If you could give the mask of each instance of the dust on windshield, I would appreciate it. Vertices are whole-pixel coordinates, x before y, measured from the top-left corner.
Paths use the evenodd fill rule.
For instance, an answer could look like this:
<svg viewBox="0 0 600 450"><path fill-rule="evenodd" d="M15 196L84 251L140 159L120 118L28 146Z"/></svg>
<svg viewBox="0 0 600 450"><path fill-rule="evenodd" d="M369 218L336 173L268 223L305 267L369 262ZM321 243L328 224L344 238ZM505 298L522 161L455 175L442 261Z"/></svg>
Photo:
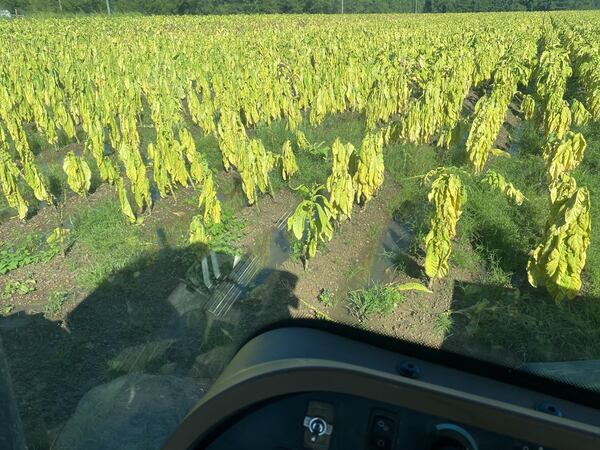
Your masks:
<svg viewBox="0 0 600 450"><path fill-rule="evenodd" d="M34 449L114 448L118 436L122 448L157 448L218 376L241 343L262 327L289 318L316 318L374 330L395 337L542 373L547 367L589 387L599 382L579 378L571 362L600 357L600 239L596 235L600 196L600 13L565 12L424 16L401 15L204 17L24 18L0 22L0 188L0 402L8 436ZM153 424L141 432L132 423Z"/></svg>

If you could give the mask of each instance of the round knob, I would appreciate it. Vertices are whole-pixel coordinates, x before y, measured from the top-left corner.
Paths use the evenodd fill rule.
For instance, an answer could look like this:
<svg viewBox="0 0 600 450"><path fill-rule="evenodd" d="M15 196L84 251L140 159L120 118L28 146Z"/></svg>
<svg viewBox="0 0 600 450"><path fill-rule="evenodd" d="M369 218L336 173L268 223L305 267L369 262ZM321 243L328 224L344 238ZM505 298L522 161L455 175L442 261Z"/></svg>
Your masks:
<svg viewBox="0 0 600 450"><path fill-rule="evenodd" d="M469 432L468 432L463 428L454 424L447 423L443 424L439 424L436 426L434 442L431 450L478 450L477 444Z"/></svg>
<svg viewBox="0 0 600 450"><path fill-rule="evenodd" d="M323 419L319 417L313 417L310 421L308 427L309 431L314 434L318 436L324 435L326 431L327 425L327 424L324 419Z"/></svg>
<svg viewBox="0 0 600 450"><path fill-rule="evenodd" d="M320 417L314 417L310 419L308 425L308 429L310 433L311 437L310 438L311 442L316 442L317 438L326 434L327 430L327 422Z"/></svg>

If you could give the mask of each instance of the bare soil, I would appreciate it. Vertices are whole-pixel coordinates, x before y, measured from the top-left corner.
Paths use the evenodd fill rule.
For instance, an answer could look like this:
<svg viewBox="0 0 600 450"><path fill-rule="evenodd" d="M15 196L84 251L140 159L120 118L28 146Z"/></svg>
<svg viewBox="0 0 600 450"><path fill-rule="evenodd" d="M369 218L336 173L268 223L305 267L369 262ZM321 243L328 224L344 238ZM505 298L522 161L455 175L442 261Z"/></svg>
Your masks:
<svg viewBox="0 0 600 450"><path fill-rule="evenodd" d="M393 209L398 193L398 186L388 179L374 198L362 208L356 208L351 219L342 223L335 231L333 239L322 247L317 256L309 262L308 269L304 270L302 263L292 258L280 265L281 272L292 274L297 283L292 293L298 300L297 307L289 307L290 317L303 317L322 318L368 328L378 332L436 347L442 346L444 335L436 331L433 325L437 316L451 308L452 282L440 282L432 295L408 293L405 302L398 306L393 313L385 317L375 317L361 324L350 312L346 298L349 290L363 288L368 283L372 250L379 242L381 234L392 219ZM251 209L247 216L249 221L246 236L243 242L251 247L262 230L272 228L277 220L289 210L292 199L277 196L275 200L265 198L261 200L259 213ZM396 274L395 279L398 283L413 281L424 282L420 274L422 259L413 259L410 271L414 279L403 273ZM333 296L335 304L326 308L318 297L324 289ZM450 278L473 279L473 275L454 269Z"/></svg>

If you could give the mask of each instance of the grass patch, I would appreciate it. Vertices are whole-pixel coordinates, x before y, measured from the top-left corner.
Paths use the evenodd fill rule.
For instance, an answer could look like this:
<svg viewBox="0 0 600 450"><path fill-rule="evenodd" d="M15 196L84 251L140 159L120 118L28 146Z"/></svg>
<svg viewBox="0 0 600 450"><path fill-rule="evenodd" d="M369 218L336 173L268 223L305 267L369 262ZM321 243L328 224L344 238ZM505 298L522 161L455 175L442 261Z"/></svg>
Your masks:
<svg viewBox="0 0 600 450"><path fill-rule="evenodd" d="M384 249L380 255L388 260L389 260L391 267L395 272L406 273L407 267L407 261L408 255L404 252L401 251L387 250Z"/></svg>
<svg viewBox="0 0 600 450"><path fill-rule="evenodd" d="M360 276L362 276L367 269L364 267L356 266L352 266L347 269L344 273L345 278L349 281ZM351 243L347 243L347 245L351 245Z"/></svg>
<svg viewBox="0 0 600 450"><path fill-rule="evenodd" d="M276 154L280 154L284 143L289 139L292 143L299 170L292 178L290 182L292 186L305 185L324 184L331 170L331 157L329 149L338 137L343 143L351 142L358 151L365 134L364 119L358 114L348 112L340 114L326 116L322 123L317 126L313 127L308 124L308 118L301 124L300 129L305 135L308 141L313 144L312 149L302 150L297 148L294 133L286 129L286 120L277 120L268 125L260 125L253 129L248 129L249 138L259 138L264 144L266 149ZM285 187L289 184L283 180L278 166L270 175L272 185L275 192Z"/></svg>
<svg viewBox="0 0 600 450"><path fill-rule="evenodd" d="M68 187L66 175L61 165L57 164L48 164L46 171L46 176L48 183L48 188L50 192L54 197L58 198L62 198L66 193L68 191Z"/></svg>
<svg viewBox="0 0 600 450"><path fill-rule="evenodd" d="M460 321L461 326L456 329L483 345L505 349L516 355L524 362L531 361L551 361L571 359L600 359L600 305L595 298L579 298L573 301L557 304L547 297L544 291L526 289L522 290L501 288L488 285L458 284L455 293L455 300L451 316L454 321Z"/></svg>
<svg viewBox="0 0 600 450"><path fill-rule="evenodd" d="M364 117L359 114L351 112L346 112L338 114L328 114L318 126L312 127L308 125L308 117L299 128L305 133L307 140L311 143L325 142L329 147L339 137L342 143L352 143L355 148L359 148L366 133Z"/></svg>
<svg viewBox="0 0 600 450"><path fill-rule="evenodd" d="M547 186L544 163L541 158L539 146L542 138L532 126L522 137L529 150L510 158L492 158L488 167L501 173L527 196L528 200L520 207L515 206L501 193L481 184L478 177L461 176L467 190L467 195L457 232L458 239L453 245L451 264L472 273L485 271L484 279L487 284L508 285L512 274L525 272L529 251L534 247L543 231L547 215ZM417 146L401 143L394 143L386 146L385 157L386 169L400 185L400 205L395 213L400 220L411 225L415 238L410 254L414 256L420 256L422 240L429 229L431 208L427 200L428 187L421 185L421 179L415 178L440 165L451 165L458 162L456 153L464 153L463 146L446 151L427 146Z"/></svg>
<svg viewBox="0 0 600 450"><path fill-rule="evenodd" d="M405 301L405 296L395 288L390 286L377 284L370 288L353 291L349 293L349 298L350 312L354 315L361 321L377 316L384 316L390 314L396 306Z"/></svg>
<svg viewBox="0 0 600 450"><path fill-rule="evenodd" d="M493 253L489 253L481 252L485 254L486 260L486 273L484 279L484 283L492 285L504 286L508 286L510 285L512 273L504 271L500 264L499 258Z"/></svg>
<svg viewBox="0 0 600 450"><path fill-rule="evenodd" d="M507 179L523 190L528 199L522 206L516 206L501 193L493 190L482 184L476 179L464 179L468 194L458 226L458 234L463 243L470 243L481 257L488 269L500 269L507 273L515 273L525 271L529 253L539 240L544 229L547 216L547 187L526 182L528 168L524 169L525 164L515 165L514 170L497 170L502 173L508 174ZM540 167L542 174L544 169Z"/></svg>
<svg viewBox="0 0 600 450"><path fill-rule="evenodd" d="M384 159L386 170L386 176L392 177L398 185L398 197L394 202L396 207L392 214L398 221L410 227L414 236L413 243L408 251L410 255L415 256L419 254L422 242L429 229L431 210L427 198L428 188L421 185L421 179L417 178L440 165L442 158L433 147L426 145L422 146L400 143L392 143L384 149Z"/></svg>
<svg viewBox="0 0 600 450"><path fill-rule="evenodd" d="M545 143L545 139L536 124L540 122L534 120L530 120L525 123L519 142L519 153L522 155L539 155L542 153Z"/></svg>
<svg viewBox="0 0 600 450"><path fill-rule="evenodd" d="M328 149L338 137L344 143L351 142L358 152L365 134L364 120L360 115L348 112L341 114L327 116L319 126L313 127L307 126L307 119L300 128L310 143L314 145L311 151L298 149L295 145L295 138L290 138L294 144L294 150L299 170L297 174L292 177L291 184L295 186L302 184L309 186L316 184L324 184L331 170L331 155Z"/></svg>
<svg viewBox="0 0 600 450"><path fill-rule="evenodd" d="M287 139L293 140L293 133L286 129L286 120L277 120L272 122L269 126L261 125L254 129L250 129L249 132L250 138L255 137L261 140L266 149L273 152L273 153L280 154L284 143Z"/></svg>
<svg viewBox="0 0 600 450"><path fill-rule="evenodd" d="M452 317L451 312L444 312L439 314L436 318L434 326L434 331L438 334L444 336L448 336L451 332L453 324L453 320Z"/></svg>
<svg viewBox="0 0 600 450"><path fill-rule="evenodd" d="M44 150L50 146L47 139L43 134L38 131L33 129L29 129L26 134L27 138L30 148L34 154L34 155L38 155L44 151Z"/></svg>
<svg viewBox="0 0 600 450"><path fill-rule="evenodd" d="M145 245L140 230L135 226L130 225L122 214L117 200L110 199L92 207L88 207L82 211L73 219L74 225L74 238L86 253L87 264L80 268L79 277L86 285L97 286L116 273L130 267L142 255Z"/></svg>
<svg viewBox="0 0 600 450"><path fill-rule="evenodd" d="M68 293L60 291L56 291L51 294L48 298L47 302L44 309L46 316L53 317L59 314L62 310L68 298Z"/></svg>
<svg viewBox="0 0 600 450"><path fill-rule="evenodd" d="M383 226L380 224L370 224L368 228L368 236L370 239L374 239L380 236L383 230Z"/></svg>
<svg viewBox="0 0 600 450"><path fill-rule="evenodd" d="M14 305L10 304L5 304L1 306L0 307L0 315L8 316L12 313L14 309Z"/></svg>
<svg viewBox="0 0 600 450"><path fill-rule="evenodd" d="M207 232L211 237L209 248L217 254L235 255L240 253L237 244L242 234L247 222L237 216L232 208L224 202L221 217L221 223L217 224L210 224L206 225ZM203 245L189 245L189 238L186 224L186 231L181 237L180 250L174 252L172 259L178 264L188 268L188 272L194 276L188 278L191 283L200 285L195 275L201 273L200 260L198 256L200 250L203 256L206 249Z"/></svg>
<svg viewBox="0 0 600 450"><path fill-rule="evenodd" d="M216 138L211 134L208 135L204 134L200 128L196 126L191 126L187 128L191 133L196 144L196 147L206 160L210 169L217 172L223 170L222 155Z"/></svg>
<svg viewBox="0 0 600 450"><path fill-rule="evenodd" d="M236 210L239 210L247 207L247 201L242 189L242 183L240 178L223 172L223 173L217 175L216 180L218 187L217 189L218 193L222 195L223 200L222 204L223 208L229 207ZM195 195L194 202L194 206L197 205L198 197L199 196Z"/></svg>
<svg viewBox="0 0 600 450"><path fill-rule="evenodd" d="M291 185L296 186L303 184L307 186L311 186L315 184L324 184L331 170L331 162L320 156L314 155L305 151L298 150L295 151L297 164L299 168L298 172L291 178Z"/></svg>
<svg viewBox="0 0 600 450"><path fill-rule="evenodd" d="M392 177L406 189L410 189L407 193L409 198L414 195L415 190L421 191L420 184L420 180L416 179L410 180L406 180L407 177L413 177L425 174L430 170L441 164L443 158L434 147L427 145L417 145L406 143L397 142L391 143L384 148L384 162L387 174Z"/></svg>
<svg viewBox="0 0 600 450"><path fill-rule="evenodd" d="M476 272L481 270L482 264L481 256L474 250L466 239L464 239L457 242L453 245L451 257L451 264L457 267L470 272Z"/></svg>

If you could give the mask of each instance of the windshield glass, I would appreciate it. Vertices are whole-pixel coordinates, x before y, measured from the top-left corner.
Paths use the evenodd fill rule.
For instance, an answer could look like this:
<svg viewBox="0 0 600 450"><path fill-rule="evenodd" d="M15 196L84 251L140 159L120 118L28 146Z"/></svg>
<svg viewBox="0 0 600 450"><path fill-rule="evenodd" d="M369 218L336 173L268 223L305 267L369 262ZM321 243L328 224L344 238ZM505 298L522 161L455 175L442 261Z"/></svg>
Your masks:
<svg viewBox="0 0 600 450"><path fill-rule="evenodd" d="M574 12L442 15L218 16L195 17L141 16L44 18L15 16L0 20L0 318L0 441L37 449L158 448L219 375L237 349L251 334L282 319L317 318L349 325L598 388L592 368L600 354L600 238L595 223L600 223L600 13Z"/></svg>

